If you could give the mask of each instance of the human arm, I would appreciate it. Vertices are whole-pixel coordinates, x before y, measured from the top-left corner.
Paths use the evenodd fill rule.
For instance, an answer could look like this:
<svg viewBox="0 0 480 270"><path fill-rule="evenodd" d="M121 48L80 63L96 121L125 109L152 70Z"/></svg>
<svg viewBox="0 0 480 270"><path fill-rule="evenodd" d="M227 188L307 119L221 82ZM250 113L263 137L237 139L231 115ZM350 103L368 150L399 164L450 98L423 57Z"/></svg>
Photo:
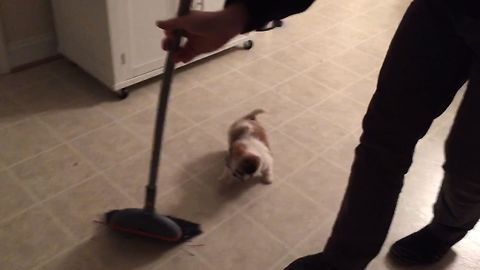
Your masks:
<svg viewBox="0 0 480 270"><path fill-rule="evenodd" d="M313 0L266 0L262 1L252 0L227 0L224 10L212 12L193 11L185 16L164 21L158 21L156 25L164 30L166 37L163 42L163 47L166 51L172 42L174 30L179 29L183 30L187 39L187 43L175 53L174 57L176 62L189 62L195 57L201 54L211 52L217 50L238 34L251 31L262 27L269 21L283 18L293 14L301 12L308 8L313 2Z"/></svg>

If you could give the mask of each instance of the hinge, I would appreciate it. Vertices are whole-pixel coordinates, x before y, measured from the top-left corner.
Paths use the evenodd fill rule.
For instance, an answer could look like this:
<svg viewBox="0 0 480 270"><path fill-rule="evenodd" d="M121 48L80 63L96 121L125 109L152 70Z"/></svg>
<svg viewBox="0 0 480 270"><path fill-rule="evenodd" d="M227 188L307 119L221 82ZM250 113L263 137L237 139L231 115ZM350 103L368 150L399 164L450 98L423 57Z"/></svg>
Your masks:
<svg viewBox="0 0 480 270"><path fill-rule="evenodd" d="M126 56L123 52L121 55L121 64L124 65L126 64Z"/></svg>

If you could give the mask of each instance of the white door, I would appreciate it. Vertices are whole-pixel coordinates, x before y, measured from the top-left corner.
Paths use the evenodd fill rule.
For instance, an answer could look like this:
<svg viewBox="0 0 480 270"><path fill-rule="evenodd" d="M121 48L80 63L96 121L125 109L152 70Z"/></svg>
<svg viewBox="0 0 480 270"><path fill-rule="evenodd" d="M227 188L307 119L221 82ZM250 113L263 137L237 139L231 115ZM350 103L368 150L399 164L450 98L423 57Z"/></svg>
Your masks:
<svg viewBox="0 0 480 270"><path fill-rule="evenodd" d="M126 4L126 19L122 24L126 25L128 36L128 48L125 57L128 64L128 73L131 78L163 67L166 56L166 54L161 48L161 43L163 36L163 32L155 26L155 21L161 19L168 19L176 16L179 0L125 0ZM223 8L225 0L193 0L192 5L192 9L210 11L219 10Z"/></svg>
<svg viewBox="0 0 480 270"><path fill-rule="evenodd" d="M202 10L207 11L215 11L223 9L225 2L225 0L197 0L203 2L204 9Z"/></svg>
<svg viewBox="0 0 480 270"><path fill-rule="evenodd" d="M196 10L211 11L215 11L223 9L225 2L225 0L192 0L192 9Z"/></svg>
<svg viewBox="0 0 480 270"><path fill-rule="evenodd" d="M162 30L155 26L155 21L163 19L167 19L175 16L176 8L172 0L126 0L126 19L122 24L126 25L126 30L128 34L128 48L125 57L128 64L129 70L128 74L133 77L161 68L164 64L166 54L161 47L161 42L164 36Z"/></svg>

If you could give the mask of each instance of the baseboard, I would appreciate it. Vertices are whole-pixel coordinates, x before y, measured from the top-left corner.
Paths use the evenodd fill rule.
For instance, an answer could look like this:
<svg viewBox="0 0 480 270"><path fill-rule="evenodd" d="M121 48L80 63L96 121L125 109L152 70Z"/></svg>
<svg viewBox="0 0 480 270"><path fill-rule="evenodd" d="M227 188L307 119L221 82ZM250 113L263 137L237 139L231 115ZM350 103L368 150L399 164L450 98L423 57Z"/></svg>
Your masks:
<svg viewBox="0 0 480 270"><path fill-rule="evenodd" d="M56 39L55 35L52 33L44 35L35 37L20 41L10 43L7 46L10 67L13 68L54 56L58 54Z"/></svg>

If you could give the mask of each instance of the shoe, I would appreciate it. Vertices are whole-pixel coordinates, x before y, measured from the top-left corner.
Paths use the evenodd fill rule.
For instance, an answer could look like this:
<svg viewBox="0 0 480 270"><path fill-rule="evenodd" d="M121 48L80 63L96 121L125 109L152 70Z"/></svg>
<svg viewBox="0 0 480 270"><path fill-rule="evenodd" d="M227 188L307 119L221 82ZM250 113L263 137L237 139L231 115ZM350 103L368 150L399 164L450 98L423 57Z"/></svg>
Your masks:
<svg viewBox="0 0 480 270"><path fill-rule="evenodd" d="M336 270L336 268L335 268L328 263L326 261L322 252L317 254L311 255L300 258L296 260L287 266L284 270Z"/></svg>
<svg viewBox="0 0 480 270"><path fill-rule="evenodd" d="M422 229L394 243L390 250L390 256L399 261L405 263L415 265L433 264L443 258L448 252L455 242L450 243L440 238L434 234L429 226L427 226Z"/></svg>

